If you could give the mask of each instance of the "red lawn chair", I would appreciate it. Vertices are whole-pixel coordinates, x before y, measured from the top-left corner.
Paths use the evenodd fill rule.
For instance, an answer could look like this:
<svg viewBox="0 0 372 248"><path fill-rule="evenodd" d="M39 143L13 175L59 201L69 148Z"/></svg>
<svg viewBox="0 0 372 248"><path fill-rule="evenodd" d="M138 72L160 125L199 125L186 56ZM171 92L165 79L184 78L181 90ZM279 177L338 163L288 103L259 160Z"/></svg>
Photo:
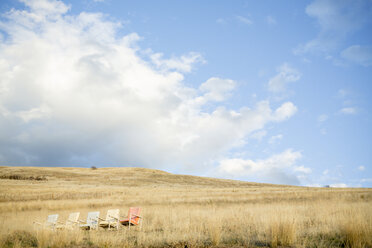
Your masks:
<svg viewBox="0 0 372 248"><path fill-rule="evenodd" d="M131 225L140 225L141 228L142 222L142 217L140 216L141 208L137 207L130 207L129 210L128 214L128 218L121 220L120 221L121 224L126 226L127 224L128 226L129 229Z"/></svg>

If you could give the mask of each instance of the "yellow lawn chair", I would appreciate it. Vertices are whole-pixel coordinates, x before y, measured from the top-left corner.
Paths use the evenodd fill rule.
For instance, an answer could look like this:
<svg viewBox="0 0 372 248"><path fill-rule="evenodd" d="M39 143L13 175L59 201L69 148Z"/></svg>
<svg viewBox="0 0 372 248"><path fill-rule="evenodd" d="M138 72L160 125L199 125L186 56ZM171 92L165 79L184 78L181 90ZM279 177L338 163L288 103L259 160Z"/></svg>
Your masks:
<svg viewBox="0 0 372 248"><path fill-rule="evenodd" d="M107 228L109 229L112 227L118 229L119 227L119 220L120 216L119 213L119 209L112 209L107 211L106 219L98 218L101 220L99 224L99 226L103 228Z"/></svg>

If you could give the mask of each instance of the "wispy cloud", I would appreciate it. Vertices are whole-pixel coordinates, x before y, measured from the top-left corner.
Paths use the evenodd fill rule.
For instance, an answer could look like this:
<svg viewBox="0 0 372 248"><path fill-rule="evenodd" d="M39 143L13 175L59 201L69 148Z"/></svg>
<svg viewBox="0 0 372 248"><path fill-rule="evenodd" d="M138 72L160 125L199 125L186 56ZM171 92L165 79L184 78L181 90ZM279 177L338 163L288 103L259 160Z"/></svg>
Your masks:
<svg viewBox="0 0 372 248"><path fill-rule="evenodd" d="M328 118L328 115L324 114L320 115L319 115L317 120L318 120L319 123L325 122Z"/></svg>
<svg viewBox="0 0 372 248"><path fill-rule="evenodd" d="M350 91L345 89L339 89L337 93L337 96L343 98L349 95L350 93Z"/></svg>
<svg viewBox="0 0 372 248"><path fill-rule="evenodd" d="M306 167L302 165L303 166L300 166L294 167L294 171L303 173L308 174L312 173L312 172L311 168Z"/></svg>
<svg viewBox="0 0 372 248"><path fill-rule="evenodd" d="M277 20L272 16L268 15L266 18L266 21L268 25L272 26L277 25Z"/></svg>
<svg viewBox="0 0 372 248"><path fill-rule="evenodd" d="M222 18L218 18L216 21L216 23L221 24L226 24L227 23L226 19Z"/></svg>
<svg viewBox="0 0 372 248"><path fill-rule="evenodd" d="M268 87L269 91L276 93L280 93L284 92L287 88L287 84L298 81L301 77L301 73L300 73L295 69L285 62L284 64L277 68L277 75L276 75L270 79L268 83Z"/></svg>
<svg viewBox="0 0 372 248"><path fill-rule="evenodd" d="M238 21L244 24L249 25L253 24L253 23L249 18L238 15L237 14L236 18Z"/></svg>
<svg viewBox="0 0 372 248"><path fill-rule="evenodd" d="M331 186L329 187L336 188L344 188L348 187L348 185L344 183L334 183L329 185Z"/></svg>
<svg viewBox="0 0 372 248"><path fill-rule="evenodd" d="M349 115L356 114L357 112L356 108L350 107L346 107L344 108L343 108L339 111L340 113Z"/></svg>
<svg viewBox="0 0 372 248"><path fill-rule="evenodd" d="M358 109L356 106L352 106L354 105L352 100L349 99L353 96L353 95L352 91L345 89L339 89L337 92L337 97L341 99L343 102L343 107L336 113L339 114L343 114L350 115L358 113Z"/></svg>
<svg viewBox="0 0 372 248"><path fill-rule="evenodd" d="M270 138L268 142L270 144L274 144L279 142L283 137L283 135L281 134L277 134L279 135L275 135Z"/></svg>
<svg viewBox="0 0 372 248"><path fill-rule="evenodd" d="M364 178L360 180L362 183L368 182L372 182L372 178Z"/></svg>
<svg viewBox="0 0 372 248"><path fill-rule="evenodd" d="M366 46L354 45L347 48L341 52L341 57L351 62L367 67L372 66L372 46Z"/></svg>
<svg viewBox="0 0 372 248"><path fill-rule="evenodd" d="M265 130L261 130L256 132L255 132L250 135L249 137L253 139L257 139L255 140L261 141L263 138L264 137L267 135L267 131Z"/></svg>
<svg viewBox="0 0 372 248"><path fill-rule="evenodd" d="M195 52L191 52L189 53L180 57L173 57L168 59L164 59L162 53L154 53L150 55L150 57L152 61L159 69L167 71L170 70L174 70L185 73L191 72L192 68L195 63L205 63L205 61L201 54Z"/></svg>
<svg viewBox="0 0 372 248"><path fill-rule="evenodd" d="M346 36L354 32L370 21L370 17L372 13L372 8L369 0L349 0L343 1L321 0L315 0L306 7L306 13L311 17L315 18L318 24L320 29L317 37L297 47L294 51L297 54L301 54L309 52L319 52L326 53L340 47L341 43Z"/></svg>

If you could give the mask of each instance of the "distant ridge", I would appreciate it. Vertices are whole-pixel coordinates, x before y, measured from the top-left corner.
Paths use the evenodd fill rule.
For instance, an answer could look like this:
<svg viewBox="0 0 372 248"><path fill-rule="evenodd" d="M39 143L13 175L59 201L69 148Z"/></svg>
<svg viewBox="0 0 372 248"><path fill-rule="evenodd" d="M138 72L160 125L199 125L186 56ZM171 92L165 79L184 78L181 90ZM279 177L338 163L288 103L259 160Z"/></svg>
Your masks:
<svg viewBox="0 0 372 248"><path fill-rule="evenodd" d="M256 183L234 180L195 176L174 174L159 170L153 169L134 167L109 167L93 169L89 168L65 167L24 167L0 166L0 177L9 176L19 176L24 178L39 177L54 181L69 181L69 183L78 182L76 183L94 184L98 181L104 185L137 186L167 186L172 185L174 188L178 186L183 187L187 186L191 187L262 187L273 186L273 184L260 183ZM295 186L281 185L284 187L297 187Z"/></svg>

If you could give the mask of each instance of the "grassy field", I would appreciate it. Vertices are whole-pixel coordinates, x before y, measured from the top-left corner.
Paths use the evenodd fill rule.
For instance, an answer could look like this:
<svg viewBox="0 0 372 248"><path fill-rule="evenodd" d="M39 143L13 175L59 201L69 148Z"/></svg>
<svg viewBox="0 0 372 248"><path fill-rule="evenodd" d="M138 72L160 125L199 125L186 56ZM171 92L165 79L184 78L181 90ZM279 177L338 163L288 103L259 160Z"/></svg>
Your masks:
<svg viewBox="0 0 372 248"><path fill-rule="evenodd" d="M0 167L0 247L186 247L372 247L372 189L354 188L337 189L284 186L170 174L162 171L137 168L100 168L95 170L80 168ZM126 215L130 206L142 206L143 223L142 228L122 228L117 231L100 230L96 231L65 230L55 231L41 229L34 225L32 221L45 221L48 214L60 214L60 221L64 221L71 212L81 212L80 219L85 219L89 211L101 211L101 217L105 216L108 209L119 208L122 215Z"/></svg>

